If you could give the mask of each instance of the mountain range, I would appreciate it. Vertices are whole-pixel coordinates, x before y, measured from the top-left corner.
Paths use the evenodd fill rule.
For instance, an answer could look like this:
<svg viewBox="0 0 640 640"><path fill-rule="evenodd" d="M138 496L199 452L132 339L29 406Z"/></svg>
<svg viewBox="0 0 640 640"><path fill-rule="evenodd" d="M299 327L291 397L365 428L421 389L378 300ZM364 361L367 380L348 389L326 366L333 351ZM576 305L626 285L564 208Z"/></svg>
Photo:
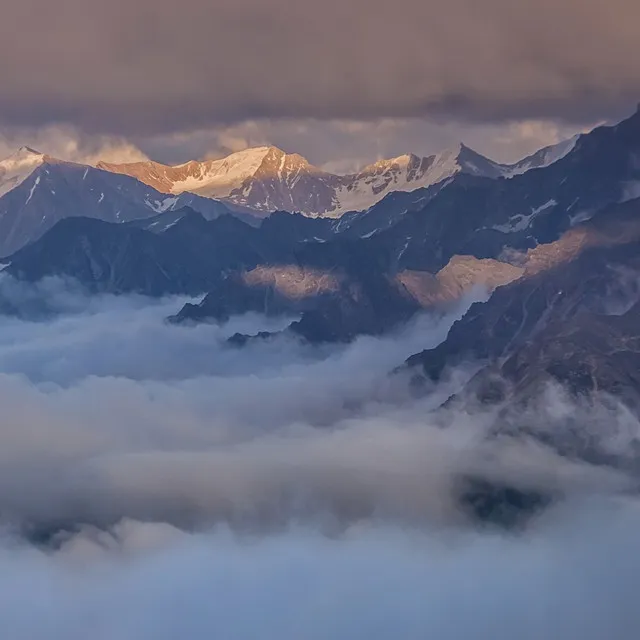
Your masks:
<svg viewBox="0 0 640 640"><path fill-rule="evenodd" d="M175 323L224 322L234 315L255 312L289 319L284 334L313 344L351 341L361 335L384 335L420 313L442 314L459 309L467 298L479 300L454 324L443 344L413 355L395 371L417 396L429 395L435 384L456 382L441 415L490 413L495 437L528 436L566 456L637 472L640 441L635 435L623 450L611 451L611 430L617 422L600 407L640 416L640 110L615 126L603 126L509 167L492 162L465 147L427 158L410 156L379 162L352 176L335 176L313 167L301 157L267 147L235 154L226 159L168 167L154 163L88 166L64 162L25 148L0 164L0 247L3 253L1 284L9 277L30 284L51 276L75 280L88 292L156 296L172 294L204 295L199 302L178 307L168 320ZM545 393L558 388L575 404L575 412L550 414L541 430ZM50 312L46 306L6 298L0 285L0 312L28 317ZM273 337L263 331L256 335L233 335L229 349ZM512 496L509 500L545 504L549 496Z"/></svg>
<svg viewBox="0 0 640 640"><path fill-rule="evenodd" d="M513 165L501 165L486 158L462 144L438 154L426 157L409 154L371 164L354 174L346 175L332 174L312 165L299 154L288 154L275 147L261 147L238 152L220 160L194 161L176 166L168 166L153 162L118 164L98 163L98 167L112 172L132 176L162 192L174 194L192 192L202 196L216 198L257 213L266 214L279 210L302 213L309 216L338 217L347 212L367 210L390 193L398 191L411 191L436 184L459 173L495 178L518 175L528 170L550 164L569 152L576 142L576 138L545 149Z"/></svg>
<svg viewBox="0 0 640 640"><path fill-rule="evenodd" d="M13 155L0 162L0 255L7 255L36 239L62 219L74 216L83 216L116 223L154 216L161 212L175 210L188 205L209 218L229 212L229 208L220 202L186 193L179 197L170 197L128 176L109 173L87 165L65 162L24 146Z"/></svg>
<svg viewBox="0 0 640 640"><path fill-rule="evenodd" d="M175 316L178 321L222 320L233 314L248 311L301 315L301 323L292 328L311 341L349 340L359 333L382 333L422 309L443 310L476 286L492 289L520 278L530 251L542 246L555 247L558 240L606 209L634 195L632 186L640 181L640 171L634 157L640 149L640 113L613 127L601 127L567 144L554 163L493 178L462 170L433 185L408 192L392 193L364 212L346 214L340 217L310 217L282 212L273 213L257 227L240 220L228 210L216 211L221 215L205 217L189 208L175 209L176 197L152 191L155 198L171 198L171 206L162 212L145 190L144 198L155 205L137 219L122 219L119 224L80 217L60 222L44 236L7 257L5 272L31 282L52 274L76 278L91 291L153 294L210 292L199 306L188 306ZM128 185L152 189L131 177L63 163L63 171L87 179L122 180ZM552 150L541 151L538 161L548 161ZM40 169L51 172L59 165L44 163ZM26 186L34 174L8 194Z"/></svg>
<svg viewBox="0 0 640 640"><path fill-rule="evenodd" d="M274 147L263 147L241 151L219 161L193 161L174 167L148 162L119 165L100 162L96 167L67 162L25 147L0 162L0 255L7 255L38 238L62 218L73 216L91 217L109 222L124 222L189 207L211 219L225 213L230 213L252 224L278 210L301 213L305 215L337 218L350 211L366 210L393 192L410 192L439 183L459 173L492 178L517 175L532 168L547 165L567 153L576 142L572 140L552 148L545 149L515 165L501 165L485 158L463 145L437 155L421 158L411 154L373 164L356 174L343 176L328 173L310 164L298 154L287 154Z"/></svg>

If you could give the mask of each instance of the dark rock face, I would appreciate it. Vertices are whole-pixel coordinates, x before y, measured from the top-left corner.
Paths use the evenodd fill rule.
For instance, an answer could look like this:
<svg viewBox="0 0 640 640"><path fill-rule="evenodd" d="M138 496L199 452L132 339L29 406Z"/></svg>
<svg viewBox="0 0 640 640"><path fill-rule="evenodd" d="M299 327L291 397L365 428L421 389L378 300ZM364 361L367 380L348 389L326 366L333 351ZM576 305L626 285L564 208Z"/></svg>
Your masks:
<svg viewBox="0 0 640 640"><path fill-rule="evenodd" d="M86 217L113 223L120 223L157 216L158 209L174 210L183 206L177 199L167 200L167 196L128 176L115 174L82 165L58 161L45 156L45 161L39 166L20 184L0 198L0 256L7 256L39 238L61 220L70 217ZM190 195L182 199L210 219L229 212L229 208L217 201Z"/></svg>
<svg viewBox="0 0 640 640"><path fill-rule="evenodd" d="M224 321L234 314L257 312L269 315L301 315L301 319L289 327L293 333L311 342L339 342L351 340L360 334L379 334L408 319L420 309L419 303L393 281L380 272L345 270L327 270L291 264L257 268L251 271L231 274L222 278L199 305L187 304L173 320L177 322Z"/></svg>
<svg viewBox="0 0 640 640"><path fill-rule="evenodd" d="M189 212L162 233L153 233L133 225L115 224L84 218L71 218L63 220L40 240L20 250L9 258L10 265L4 270L18 279L33 282L52 275L77 279L88 291L117 293L135 292L155 296L177 293L197 294L205 291L216 282L221 272L234 269L251 268L274 256L256 238L256 230L231 216L226 216L206 222L199 213Z"/></svg>
<svg viewBox="0 0 640 640"><path fill-rule="evenodd" d="M257 229L228 214L209 221L189 209L161 213L149 218L114 225L87 218L66 218L38 240L9 257L6 273L30 283L51 275L77 279L88 291L118 293L135 292L155 296L179 293L209 293L200 305L187 305L173 321L224 321L232 315L252 311L274 315L301 315L301 319L290 330L311 341L346 341L361 333L378 334L406 320L421 309L441 309L453 304L476 283L491 288L520 276L521 269L508 264L457 257L439 273L415 272L395 273L385 253L372 253L361 239L333 234L330 221L277 212Z"/></svg>
<svg viewBox="0 0 640 640"><path fill-rule="evenodd" d="M640 316L640 202L632 201L602 212L591 221L567 233L557 242L529 251L523 278L498 289L487 303L475 305L451 330L447 340L436 348L413 356L407 363L432 380L440 380L448 368L473 361L485 364L482 369L471 381L465 390L483 404L500 404L507 400L524 402L539 395L550 381L557 382L574 396L591 396L604 393L614 396L636 411L640 408L640 339L638 335Z"/></svg>
<svg viewBox="0 0 640 640"><path fill-rule="evenodd" d="M497 484L482 478L464 477L460 481L456 500L463 512L474 521L481 523L511 530L525 526L532 518L547 508L560 497L544 491L532 489L523 489L505 484Z"/></svg>
<svg viewBox="0 0 640 640"><path fill-rule="evenodd" d="M294 250L292 262L261 265L252 270L225 274L199 305L187 304L173 319L178 322L223 321L233 315L252 311L269 315L301 315L300 319L289 326L290 331L311 342L349 342L361 334L378 335L408 320L420 310L444 311L455 303L476 284L492 289L521 275L522 269L493 261L479 261L472 258L456 259L436 275L415 272L390 273L386 264L377 257L362 253L361 243L335 241L330 243L305 243Z"/></svg>

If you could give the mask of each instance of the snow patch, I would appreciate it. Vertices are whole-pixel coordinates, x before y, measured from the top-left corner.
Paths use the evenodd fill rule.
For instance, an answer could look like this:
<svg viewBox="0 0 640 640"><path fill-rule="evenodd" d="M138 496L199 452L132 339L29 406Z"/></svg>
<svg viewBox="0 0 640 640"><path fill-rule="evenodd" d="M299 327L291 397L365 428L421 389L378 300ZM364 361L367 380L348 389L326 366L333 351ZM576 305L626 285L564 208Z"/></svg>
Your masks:
<svg viewBox="0 0 640 640"><path fill-rule="evenodd" d="M545 211L556 206L557 204L556 200L552 199L537 208L532 209L531 213L526 215L520 214L510 217L509 223L501 225L495 225L490 228L505 233L514 233L522 231L528 228L535 217Z"/></svg>
<svg viewBox="0 0 640 640"><path fill-rule="evenodd" d="M515 164L505 168L503 175L507 178L512 178L516 176L521 175L532 169L547 167L568 155L575 147L580 137L580 133L578 135L554 145L544 148Z"/></svg>
<svg viewBox="0 0 640 640"><path fill-rule="evenodd" d="M25 202L25 206L27 205L32 198L35 191L40 182L40 176L37 176L35 181L30 190L28 197Z"/></svg>

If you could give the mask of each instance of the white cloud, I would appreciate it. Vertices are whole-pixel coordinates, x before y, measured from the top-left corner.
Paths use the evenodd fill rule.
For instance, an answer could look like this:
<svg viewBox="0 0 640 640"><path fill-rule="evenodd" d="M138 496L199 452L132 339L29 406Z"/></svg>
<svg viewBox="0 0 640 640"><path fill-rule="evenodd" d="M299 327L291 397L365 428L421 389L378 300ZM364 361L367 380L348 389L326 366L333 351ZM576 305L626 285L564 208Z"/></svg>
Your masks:
<svg viewBox="0 0 640 640"><path fill-rule="evenodd" d="M299 153L325 170L340 173L354 172L374 161L410 153L429 155L462 142L493 159L505 162L513 162L543 147L570 137L584 128L550 121L523 121L494 125L442 122L424 119L384 119L372 121L326 120L250 120L231 125L178 133L133 138L88 134L69 126L49 126L38 129L0 129L0 157L7 156L24 144L60 159L94 165L101 160L118 163L151 160L175 164L194 159L217 158L251 147L273 145L292 153Z"/></svg>
<svg viewBox="0 0 640 640"><path fill-rule="evenodd" d="M149 158L133 143L122 137L115 136L86 134L71 126L55 125L51 125L40 128L26 128L0 129L0 159L9 156L18 148L22 146L28 146L53 157L68 161L94 165L101 160L112 162L129 162L144 161Z"/></svg>
<svg viewBox="0 0 640 640"><path fill-rule="evenodd" d="M109 537L86 528L53 556L7 544L0 552L0 614L5 637L15 639L78 640L88 638L151 640L233 638L333 640L407 638L523 640L604 640L634 640L640 619L635 597L640 573L638 538L640 519L637 507L593 504L549 520L525 538L507 537L489 532L414 532L381 526L360 526L333 540L301 527L263 539L239 539L225 531L189 536L163 526L124 522Z"/></svg>
<svg viewBox="0 0 640 640"><path fill-rule="evenodd" d="M477 151L499 162L514 162L544 147L568 138L585 129L581 126L564 125L552 120L532 120L508 122L497 124L478 124L417 118L388 118L370 121L340 120L249 120L232 125L164 136L154 136L136 142L151 157L174 163L196 158L219 157L250 147L272 144L291 153L300 153L311 162L330 171L345 173L359 170L365 165L380 159L396 157L408 153L426 156L463 142Z"/></svg>
<svg viewBox="0 0 640 640"><path fill-rule="evenodd" d="M436 397L412 399L403 377L391 378L386 374L409 355L442 340L455 316L423 319L387 338L364 338L347 347L314 348L284 339L240 349L227 347L223 339L235 332L278 328L280 323L255 316L236 317L227 325L174 326L163 322L184 300L151 301L133 297L84 298L52 281L38 289L61 314L42 323L0 317L0 513L6 536L0 539L0 615L4 638L38 640L206 638L390 638L566 638L627 640L635 635L639 515L635 506L617 506L607 493L628 487L628 481L616 473L565 460L530 441L499 446L484 440L493 415L451 414L448 428L430 412L460 384L435 389ZM453 498L459 475L468 473L565 492L580 506L553 509L522 537L468 528ZM33 546L15 531L19 522L33 536L55 535L44 550ZM2 292L19 301L21 288L7 289L4 278Z"/></svg>

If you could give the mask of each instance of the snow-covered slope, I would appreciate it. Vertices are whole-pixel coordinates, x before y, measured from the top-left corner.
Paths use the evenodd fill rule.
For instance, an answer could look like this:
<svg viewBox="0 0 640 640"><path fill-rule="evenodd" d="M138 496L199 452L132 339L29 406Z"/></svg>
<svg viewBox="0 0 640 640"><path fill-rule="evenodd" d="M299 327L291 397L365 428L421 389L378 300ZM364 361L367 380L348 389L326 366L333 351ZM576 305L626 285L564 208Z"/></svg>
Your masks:
<svg viewBox="0 0 640 640"><path fill-rule="evenodd" d="M174 167L153 162L144 162L128 164L99 163L98 167L107 171L131 176L163 192L172 194L193 193L204 197L224 199L239 207L267 215L276 210L299 211L306 213L324 213L335 208L335 190L343 181L342 177L322 171L297 154L288 154L275 147L258 147L238 152L220 160L192 161Z"/></svg>
<svg viewBox="0 0 640 640"><path fill-rule="evenodd" d="M100 163L98 167L108 171L130 175L165 193L177 194L188 192L227 200L237 206L266 214L277 210L296 211L312 216L323 215L337 217L348 211L368 209L391 191L409 191L437 183L461 171L494 178L502 175L502 167L462 145L427 158L410 154L387 160L382 160L366 167L356 174L342 176L329 173L314 166L299 154L288 154L276 147L260 147L232 154L221 160L197 162L193 161L173 167L152 162L121 164Z"/></svg>
<svg viewBox="0 0 640 640"><path fill-rule="evenodd" d="M516 175L520 175L532 169L540 168L548 166L556 162L564 157L574 149L581 134L580 134L554 145L548 146L512 165L505 165L503 168L503 175L508 178Z"/></svg>
<svg viewBox="0 0 640 640"><path fill-rule="evenodd" d="M165 165L151 161L122 164L99 162L97 167L107 171L129 175L140 180L162 192L176 194L187 192L197 193L206 197L226 197L235 189L241 187L245 180L255 174L271 149L270 147L259 147L238 152L220 160L192 161L174 166Z"/></svg>
<svg viewBox="0 0 640 640"><path fill-rule="evenodd" d="M258 172L266 157L275 149L265 146L241 151L219 160L201 162L193 161L175 167L178 173L184 172L183 176L178 176L172 185L171 192L176 193L189 191L208 197L225 197L230 195L235 189L240 188L247 179L252 177Z"/></svg>
<svg viewBox="0 0 640 640"><path fill-rule="evenodd" d="M530 169L549 165L568 153L576 143L574 139L561 144L546 148L514 165L501 165L481 155L462 144L434 155L425 157L409 154L371 164L355 174L337 175L319 169L297 154L289 154L275 147L258 147L235 153L220 160L192 161L176 166L169 166L150 161L130 164L99 163L98 167L107 171L132 176L160 191L170 194L194 193L202 196L222 199L238 207L264 215L279 210L304 213L309 216L339 217L348 211L365 211L393 191L410 191L431 186L460 173L492 178L509 177L523 173Z"/></svg>
<svg viewBox="0 0 640 640"><path fill-rule="evenodd" d="M464 145L460 145L432 156L420 157L410 153L391 160L382 160L366 167L356 175L345 177L345 183L341 185L336 195L337 205L331 213L336 216L349 211L361 211L371 207L391 192L402 191L406 192L434 185L461 172L487 177L496 178L502 175L503 167L484 157Z"/></svg>

